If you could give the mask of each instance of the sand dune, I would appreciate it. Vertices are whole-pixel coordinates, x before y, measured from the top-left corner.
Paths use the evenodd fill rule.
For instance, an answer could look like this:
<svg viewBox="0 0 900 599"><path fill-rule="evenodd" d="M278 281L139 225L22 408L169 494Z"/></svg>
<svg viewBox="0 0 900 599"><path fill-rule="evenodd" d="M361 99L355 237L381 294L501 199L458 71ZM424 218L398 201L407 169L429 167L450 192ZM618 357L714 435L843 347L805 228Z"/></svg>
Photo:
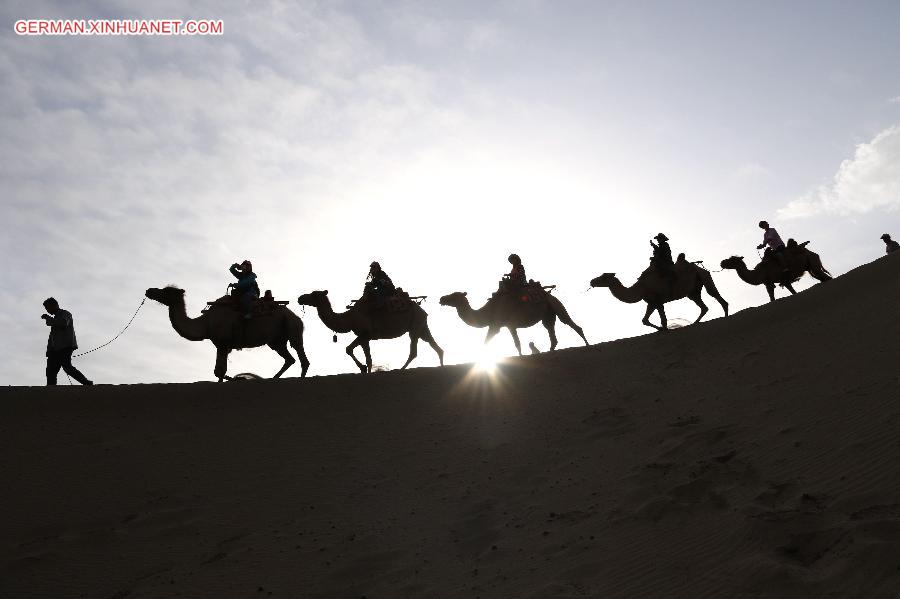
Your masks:
<svg viewBox="0 0 900 599"><path fill-rule="evenodd" d="M0 393L0 552L2 597L368 597L897 597L900 593L900 312L900 255L887 257L789 299L677 331L513 360L492 381L463 367L247 383L3 389Z"/></svg>

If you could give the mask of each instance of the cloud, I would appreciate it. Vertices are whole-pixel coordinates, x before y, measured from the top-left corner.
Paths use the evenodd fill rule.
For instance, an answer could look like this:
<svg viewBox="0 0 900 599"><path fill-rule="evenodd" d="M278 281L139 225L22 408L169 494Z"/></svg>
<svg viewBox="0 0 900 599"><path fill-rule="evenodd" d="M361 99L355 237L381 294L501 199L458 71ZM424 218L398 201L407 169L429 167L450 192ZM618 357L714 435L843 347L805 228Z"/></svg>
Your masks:
<svg viewBox="0 0 900 599"><path fill-rule="evenodd" d="M790 203L779 211L779 216L786 218L799 218L822 214L833 214L842 215L867 213L877 210L893 211L900 208L900 125L895 125L879 133L869 142L858 145L853 158L843 161L832 181L822 185Z"/></svg>
<svg viewBox="0 0 900 599"><path fill-rule="evenodd" d="M889 103L900 104L900 96L896 96L890 99L889 98Z"/></svg>

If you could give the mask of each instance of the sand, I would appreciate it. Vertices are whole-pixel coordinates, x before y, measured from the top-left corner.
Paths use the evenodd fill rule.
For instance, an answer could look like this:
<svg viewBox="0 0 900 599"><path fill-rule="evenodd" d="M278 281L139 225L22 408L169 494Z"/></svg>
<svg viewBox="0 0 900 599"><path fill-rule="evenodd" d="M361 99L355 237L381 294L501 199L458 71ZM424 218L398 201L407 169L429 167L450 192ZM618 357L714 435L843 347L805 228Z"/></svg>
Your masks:
<svg viewBox="0 0 900 599"><path fill-rule="evenodd" d="M788 299L676 331L512 360L493 379L462 366L359 375L215 384L0 389L0 561L0 597L336 597L900 597L900 312L900 259L899 255L884 258Z"/></svg>

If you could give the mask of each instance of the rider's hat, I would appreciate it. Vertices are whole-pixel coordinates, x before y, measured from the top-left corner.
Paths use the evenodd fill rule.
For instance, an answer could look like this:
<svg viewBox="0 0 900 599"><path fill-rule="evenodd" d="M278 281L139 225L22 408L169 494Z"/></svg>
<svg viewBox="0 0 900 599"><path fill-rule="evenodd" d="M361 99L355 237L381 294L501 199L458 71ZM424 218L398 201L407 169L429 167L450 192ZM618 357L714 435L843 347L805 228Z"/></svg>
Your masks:
<svg viewBox="0 0 900 599"><path fill-rule="evenodd" d="M248 260L244 260L240 265L240 266L252 271L252 263Z"/></svg>
<svg viewBox="0 0 900 599"><path fill-rule="evenodd" d="M760 227L764 227L768 228L769 227L769 223L767 221L763 220L762 220L758 223Z"/></svg>
<svg viewBox="0 0 900 599"><path fill-rule="evenodd" d="M521 260L519 256L518 255L513 253L509 255L508 260L510 263L517 264L521 262Z"/></svg>
<svg viewBox="0 0 900 599"><path fill-rule="evenodd" d="M376 267L380 269L380 265L377 261L373 261L370 265L370 268L376 268Z"/></svg>
<svg viewBox="0 0 900 599"><path fill-rule="evenodd" d="M886 233L881 236L882 241L883 240L890 239L890 235Z"/></svg>
<svg viewBox="0 0 900 599"><path fill-rule="evenodd" d="M668 241L669 239L664 233L660 233L653 238L662 241Z"/></svg>

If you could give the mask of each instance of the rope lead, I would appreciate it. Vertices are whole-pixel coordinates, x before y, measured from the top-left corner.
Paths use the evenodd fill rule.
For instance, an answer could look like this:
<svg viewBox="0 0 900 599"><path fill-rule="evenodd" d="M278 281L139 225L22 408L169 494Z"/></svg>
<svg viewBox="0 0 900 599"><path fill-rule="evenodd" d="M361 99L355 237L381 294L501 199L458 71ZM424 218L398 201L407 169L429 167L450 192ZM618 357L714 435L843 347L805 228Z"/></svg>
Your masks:
<svg viewBox="0 0 900 599"><path fill-rule="evenodd" d="M134 321L138 313L146 301L146 296L140 304L128 322L122 330L111 339L105 343L92 349L72 356L73 358L86 355L109 345L124 333Z"/></svg>

